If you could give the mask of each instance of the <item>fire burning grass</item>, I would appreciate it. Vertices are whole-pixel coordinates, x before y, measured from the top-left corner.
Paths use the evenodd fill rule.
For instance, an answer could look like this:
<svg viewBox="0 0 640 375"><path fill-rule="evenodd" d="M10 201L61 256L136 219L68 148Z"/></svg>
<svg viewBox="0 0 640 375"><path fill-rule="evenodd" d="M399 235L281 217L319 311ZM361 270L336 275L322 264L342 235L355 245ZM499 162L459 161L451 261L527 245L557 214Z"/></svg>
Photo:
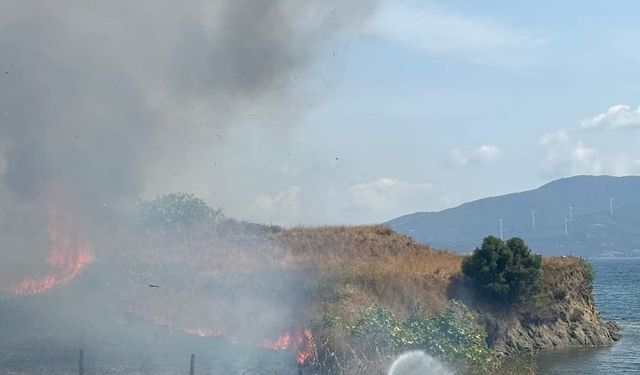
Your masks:
<svg viewBox="0 0 640 375"><path fill-rule="evenodd" d="M83 238L73 217L66 211L55 205L49 205L49 249L46 261L50 269L47 275L40 277L27 277L13 287L13 293L17 295L28 295L41 294L57 287L63 286L69 283L82 272L84 268L94 260L91 248L87 241Z"/></svg>
<svg viewBox="0 0 640 375"><path fill-rule="evenodd" d="M198 337L217 337L231 344L249 345L292 354L298 364L307 365L317 362L320 337L316 336L317 323L323 320L327 313L336 314L346 324L353 321L375 302L389 306L400 316L408 316L419 302L427 313L439 311L447 305L446 289L450 277L458 273L462 257L448 252L432 250L382 226L301 228L278 231L248 232L241 230L224 231L219 227L204 226L182 229L178 232L151 231L144 233L130 230L127 235L114 239L116 251L109 255L117 268L124 271L120 286L122 302L131 316L149 321L160 327ZM50 246L47 261L50 273L40 278L26 278L14 287L14 293L24 295L45 293L70 283L94 260L92 247L86 242L69 212L52 208L49 223ZM159 287L150 289L150 283Z"/></svg>
<svg viewBox="0 0 640 375"><path fill-rule="evenodd" d="M452 353L464 353L463 366L474 365L486 358L478 373L496 366L475 323L461 324L457 314L462 310L442 315L456 303L449 298L452 277L459 275L463 256L423 246L383 226L300 228L281 230L231 221L221 223L208 223L159 229L118 228L106 249L97 246L102 261L108 261L108 267L102 268L118 286L110 288L116 299L107 301L126 316L125 330L135 329L134 319L155 335L160 332L174 338L208 346L212 344L238 349L245 356L268 354L289 357L290 363L297 362L300 368L311 366L321 372L357 374L382 373L391 354L400 347L404 350L419 342L427 346L434 342L455 344L473 342L471 346L453 346L438 355L453 364ZM26 277L13 287L13 293L20 295L43 294L69 285L94 259L94 253L72 212L58 206L50 206L49 223L48 273L41 277ZM558 275L557 283L563 282L561 270L577 260L560 258L545 259L547 274ZM382 344L371 350L370 340L375 336L390 350L381 353ZM364 336L355 328L368 326ZM442 325L455 328L438 331ZM214 337L218 339L202 340L196 337ZM433 337L440 333L440 342Z"/></svg>
<svg viewBox="0 0 640 375"><path fill-rule="evenodd" d="M298 228L254 235L226 236L203 227L194 233L182 233L178 236L161 235L159 241L136 240L134 246L145 246L129 251L129 264L139 268L140 275L152 275L161 288L152 291L145 287L147 279L133 281L141 286L130 298L133 314L162 326L194 336L216 336L233 343L247 344L279 351L292 351L300 364L312 363L317 355L315 325L329 311L335 312L347 322L356 318L373 303L382 303L393 308L401 316L411 315L417 301L424 307L426 312L436 312L447 306L446 288L450 277L459 272L462 256L425 247L382 226ZM188 270L188 275L178 275L179 282L189 279L188 284L178 287L174 278L162 272L164 263ZM272 334L279 329L283 331L278 337ZM131 260L131 253L137 256Z"/></svg>
<svg viewBox="0 0 640 375"><path fill-rule="evenodd" d="M206 337L217 337L224 336L224 332L220 330L209 329L203 328L198 328L182 326L176 326L166 318L158 316L155 316L152 320L153 323L159 326L166 327L172 330L178 330L193 336Z"/></svg>
<svg viewBox="0 0 640 375"><path fill-rule="evenodd" d="M259 345L263 347L274 350L282 350L280 351L289 350L295 347L296 353L296 359L298 364L303 365L312 357L315 351L313 340L313 336L311 330L307 328L304 329L298 328L294 330L288 330L277 339L273 341L269 340L264 341Z"/></svg>

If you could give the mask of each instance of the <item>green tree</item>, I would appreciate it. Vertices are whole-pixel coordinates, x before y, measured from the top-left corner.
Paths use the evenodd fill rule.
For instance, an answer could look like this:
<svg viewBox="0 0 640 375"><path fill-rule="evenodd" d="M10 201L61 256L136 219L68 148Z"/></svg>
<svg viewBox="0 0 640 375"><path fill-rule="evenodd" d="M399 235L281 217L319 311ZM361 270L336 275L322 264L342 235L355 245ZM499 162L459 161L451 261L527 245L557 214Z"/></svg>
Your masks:
<svg viewBox="0 0 640 375"><path fill-rule="evenodd" d="M540 292L541 286L541 268L542 260L541 256L533 254L521 238L512 238L505 242L493 236L485 238L481 247L475 249L474 253L463 261L462 268L463 273L471 279L479 290L487 297L494 300L515 304L520 303Z"/></svg>

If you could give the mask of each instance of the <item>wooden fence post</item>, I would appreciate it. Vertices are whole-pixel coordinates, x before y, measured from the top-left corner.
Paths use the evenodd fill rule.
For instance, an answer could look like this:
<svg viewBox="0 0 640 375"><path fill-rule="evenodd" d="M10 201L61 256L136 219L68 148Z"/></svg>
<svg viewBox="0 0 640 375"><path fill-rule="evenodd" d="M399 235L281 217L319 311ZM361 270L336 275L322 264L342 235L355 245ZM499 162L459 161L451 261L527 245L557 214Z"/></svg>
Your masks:
<svg viewBox="0 0 640 375"><path fill-rule="evenodd" d="M84 369L84 351L81 349L79 352L79 375L83 375L85 374Z"/></svg>
<svg viewBox="0 0 640 375"><path fill-rule="evenodd" d="M189 374L192 375L196 374L195 373L195 355L193 354L191 354L190 363L190 370Z"/></svg>

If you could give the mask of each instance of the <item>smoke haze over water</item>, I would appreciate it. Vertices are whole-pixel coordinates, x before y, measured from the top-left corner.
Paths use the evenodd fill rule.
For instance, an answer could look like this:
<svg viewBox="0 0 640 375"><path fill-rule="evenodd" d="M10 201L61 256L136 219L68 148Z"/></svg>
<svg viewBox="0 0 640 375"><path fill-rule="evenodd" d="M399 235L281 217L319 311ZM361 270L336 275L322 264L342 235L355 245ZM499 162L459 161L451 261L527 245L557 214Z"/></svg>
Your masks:
<svg viewBox="0 0 640 375"><path fill-rule="evenodd" d="M105 219L120 205L132 202L145 192L159 192L191 169L209 174L208 180L226 181L241 172L232 167L211 171L198 164L214 155L224 160L224 136L248 107L256 109L260 120L254 122L261 135L273 132L263 127L294 122L298 111L291 110L295 76L302 73L329 39L356 30L374 9L374 1L345 1L301 2L290 0L268 1L167 1L34 1L9 0L2 3L0 17L0 207L1 254L4 260L0 285L26 272L37 259L44 259L46 249L47 201L62 199L70 211L88 226ZM240 191L245 187L227 187L220 198L233 200L233 189Z"/></svg>

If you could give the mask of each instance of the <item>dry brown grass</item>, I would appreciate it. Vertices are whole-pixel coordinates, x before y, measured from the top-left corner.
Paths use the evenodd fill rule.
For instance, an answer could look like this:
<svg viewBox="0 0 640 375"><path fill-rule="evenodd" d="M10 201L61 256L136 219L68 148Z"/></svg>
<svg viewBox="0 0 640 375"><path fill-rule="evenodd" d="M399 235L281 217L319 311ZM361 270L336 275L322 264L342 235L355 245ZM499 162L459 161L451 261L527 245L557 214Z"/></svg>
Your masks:
<svg viewBox="0 0 640 375"><path fill-rule="evenodd" d="M406 317L419 307L427 315L441 310L449 304L452 280L460 280L461 266L465 256L424 246L381 225L348 227L343 226L287 229L276 232L221 234L214 228L201 228L185 233L153 234L136 238L122 248L122 257L137 276L136 285L129 299L137 315L146 319L154 319L171 328L187 332L197 329L212 332L220 330L227 337L254 343L266 338L273 339L292 324L307 324L315 326L326 317L337 318L338 326L326 328L321 337L326 338L326 347L338 348L344 340L345 329L357 320L374 303L391 310L400 318ZM543 272L551 301L556 301L575 290L572 273L579 272L578 258L552 257L543 259ZM150 293L145 280L152 280L163 287ZM472 295L470 285L461 282L462 295ZM476 305L477 310L492 311L491 306Z"/></svg>
<svg viewBox="0 0 640 375"><path fill-rule="evenodd" d="M445 279L459 272L463 257L446 251L435 250L417 243L405 236L401 235L382 225L375 226L339 227L299 228L285 230L277 235L287 255L282 265L289 266L310 265L321 269L332 270L347 267L354 277L374 277L378 276L402 279L416 279L429 275Z"/></svg>
<svg viewBox="0 0 640 375"><path fill-rule="evenodd" d="M145 303L136 303L136 310L147 317L158 308L170 315L174 304L178 310L182 304L174 300L179 296L196 301L190 304L205 306L197 311L209 309L211 318L193 320L214 322L214 316L226 314L222 308L219 314L211 310L209 300L213 285L238 287L236 279L240 274L242 281L272 272L284 275L285 279L304 285L308 292L300 303L305 319L318 319L328 312L339 315L348 320L360 315L362 311L375 303L385 305L401 316L411 313L416 306L422 306L424 312L429 313L441 310L448 302L446 291L451 277L459 273L463 256L417 244L412 240L381 225L374 226L301 228L286 229L276 233L222 235L209 228L201 228L190 233L143 236L122 247L122 258L142 276L135 283L140 286L129 299ZM151 301L144 279L162 285L164 293L155 293ZM226 301L218 296L216 304L221 307L226 305ZM264 283L273 283L273 278L269 275ZM282 301L273 301L274 310ZM253 291L240 288L245 294Z"/></svg>
<svg viewBox="0 0 640 375"><path fill-rule="evenodd" d="M575 284L576 281L575 273L580 272L580 259L575 257L548 257L543 259L543 266L542 266L544 282L548 289L558 292L563 290L568 287L568 284ZM583 281L581 277L576 280Z"/></svg>
<svg viewBox="0 0 640 375"><path fill-rule="evenodd" d="M555 270L563 270L568 267L572 268L579 264L580 259L576 257L556 256L548 257L543 258L543 266L550 270L550 271Z"/></svg>
<svg viewBox="0 0 640 375"><path fill-rule="evenodd" d="M218 237L214 234L196 237L191 236L179 237L137 239L134 246L122 246L123 257L154 264L180 263L212 272L236 270L248 271L269 268L277 268L285 270L300 269L312 269L323 274L345 273L354 278L418 279L428 277L446 280L459 272L463 256L417 244L412 240L383 226L297 228L284 230L278 233L252 237Z"/></svg>
<svg viewBox="0 0 640 375"><path fill-rule="evenodd" d="M316 270L321 279L330 280L336 293L344 298L325 305L320 310L328 309L348 319L375 303L386 305L401 316L408 314L419 304L426 313L438 311L448 303L446 292L450 278L459 273L463 256L444 251L436 250L418 244L408 237L399 234L382 225L371 226L343 227L297 228L285 230L276 235L287 256L280 265L285 268L310 268Z"/></svg>
<svg viewBox="0 0 640 375"><path fill-rule="evenodd" d="M130 263L144 264L150 274L156 268L161 269L173 264L189 270L182 278L180 284L189 286L189 295L206 295L211 288L211 280L227 282L238 274L259 274L265 270L294 275L296 282L304 283L311 290L305 301L308 318L317 318L328 311L349 318L357 315L374 303L383 304L402 316L412 312L416 305L421 305L425 313L435 312L443 308L449 301L447 293L452 278L459 275L464 256L418 244L410 238L399 234L382 225L349 227L341 226L285 229L279 232L249 233L222 235L214 229L204 228L182 235L170 234L165 237L154 236L133 242L137 248L123 247L124 256L134 257ZM560 290L569 281L580 259L568 257L550 257L543 260L544 283L553 290ZM168 287L174 283L160 272L154 280ZM174 296L185 291L176 290Z"/></svg>

